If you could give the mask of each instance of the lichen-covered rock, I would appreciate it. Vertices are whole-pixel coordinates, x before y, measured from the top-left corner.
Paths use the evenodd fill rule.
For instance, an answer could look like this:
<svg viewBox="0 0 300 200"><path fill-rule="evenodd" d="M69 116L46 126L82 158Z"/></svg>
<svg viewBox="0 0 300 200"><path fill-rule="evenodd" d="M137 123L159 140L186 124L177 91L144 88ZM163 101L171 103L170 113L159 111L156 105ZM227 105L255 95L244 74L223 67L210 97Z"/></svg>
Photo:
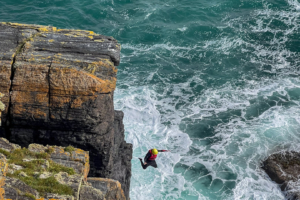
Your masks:
<svg viewBox="0 0 300 200"><path fill-rule="evenodd" d="M108 200L122 200L126 199L126 198L119 182L115 180L103 178L88 178L88 183L90 183L94 188L98 189L105 195L105 199Z"/></svg>
<svg viewBox="0 0 300 200"><path fill-rule="evenodd" d="M8 165L6 157L2 154L0 152L0 199L4 199L5 187L4 189L5 183L5 178L8 167Z"/></svg>
<svg viewBox="0 0 300 200"><path fill-rule="evenodd" d="M55 147L50 147L54 150L53 151L50 156L51 160L55 162L64 166L73 168L78 174L82 174L84 179L86 180L90 168L89 163L89 153L80 149L74 148L74 150L70 152L66 152L62 147L53 146Z"/></svg>
<svg viewBox="0 0 300 200"><path fill-rule="evenodd" d="M98 200L125 200L126 198L119 182L111 179L95 178L90 178L84 177L89 173L82 170L78 170L78 166L74 165L63 165L54 163L53 160L63 160L67 162L60 162L64 164L68 162L78 163L81 167L90 162L88 152L69 146L64 148L57 146L44 146L32 144L29 149L24 148L11 150L10 152L0 148L0 150L5 154L0 154L0 199L5 199L30 200L34 199L41 200ZM13 144L8 142L7 146L13 146ZM19 164L14 164L15 161Z"/></svg>
<svg viewBox="0 0 300 200"><path fill-rule="evenodd" d="M42 145L33 143L32 145L31 143L28 147L28 150L32 152L39 153L43 153L50 148L47 146Z"/></svg>
<svg viewBox="0 0 300 200"><path fill-rule="evenodd" d="M99 190L91 186L85 185L81 187L80 192L80 200L88 199L99 200L106 200L105 197L105 195Z"/></svg>
<svg viewBox="0 0 300 200"><path fill-rule="evenodd" d="M293 152L285 152L273 154L266 159L263 163L262 167L272 180L279 184L280 184L281 188L289 198L290 199L300 199L299 191L300 187L299 181L300 179L300 153L291 151ZM297 189L294 188L299 188Z"/></svg>
<svg viewBox="0 0 300 200"><path fill-rule="evenodd" d="M3 94L1 100L4 106L1 118L2 122L0 129L0 135L9 138L12 142L17 143L24 147L32 143L66 146L70 145L90 151L90 176L98 176L118 179L121 183L127 198L129 198L129 184L131 172L130 160L119 161L123 159L131 159L131 155L125 155L132 152L131 147L124 140L124 134L115 129L116 122L122 126L122 122L114 117L113 94L116 84L116 67L120 61L120 46L114 38L96 34L92 31L72 30L59 29L49 26L28 25L12 23L0 23L0 93ZM74 159L85 159L76 154ZM114 170L122 168L122 172L114 172ZM123 137L120 141L115 137ZM63 163L67 160L60 159ZM87 171L87 165L83 168Z"/></svg>
<svg viewBox="0 0 300 200"><path fill-rule="evenodd" d="M73 196L63 195L59 195L55 194L47 193L44 199L42 200L75 200Z"/></svg>
<svg viewBox="0 0 300 200"><path fill-rule="evenodd" d="M73 195L77 198L75 199L79 199L79 193L81 185L83 181L83 176L78 174L72 175L68 175L68 173L64 172L60 172L54 176L58 182L64 185L66 185L70 186L73 190L75 194Z"/></svg>
<svg viewBox="0 0 300 200"><path fill-rule="evenodd" d="M0 138L0 149L7 150L5 151L11 152L13 150L22 148L19 146L19 145L11 143L6 139L4 138Z"/></svg>
<svg viewBox="0 0 300 200"><path fill-rule="evenodd" d="M31 194L36 197L38 198L39 196L38 192L23 182L18 179L14 178L6 177L5 184L5 188L13 188L11 189L18 191L18 196L24 196L26 194ZM10 199L17 199L17 197L15 198L11 197L6 191L6 189L5 190L5 198ZM12 194L15 195L14 191ZM22 199L21 197L20 199Z"/></svg>

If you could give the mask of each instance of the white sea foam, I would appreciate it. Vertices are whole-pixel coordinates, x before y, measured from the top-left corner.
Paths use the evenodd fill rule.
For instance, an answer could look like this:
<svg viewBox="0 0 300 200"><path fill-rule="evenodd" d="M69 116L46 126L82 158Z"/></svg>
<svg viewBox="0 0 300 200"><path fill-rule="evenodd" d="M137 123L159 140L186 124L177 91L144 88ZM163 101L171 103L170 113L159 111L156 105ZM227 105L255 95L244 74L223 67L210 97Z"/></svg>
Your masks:
<svg viewBox="0 0 300 200"><path fill-rule="evenodd" d="M249 73L241 76L242 86L237 86L236 80L212 87L205 87L207 83L204 71L210 64L200 63L206 66L195 70L192 75L183 82L173 83L169 77L161 75L164 65L158 65L156 69L152 69L143 79L149 82L156 78L157 83L153 85L137 85L133 74L125 71L127 82L122 84L129 85L127 89L117 89L115 93L115 101L116 109L124 110L125 116L126 141L133 143L134 152L131 194L131 199L248 199L285 199L279 187L268 179L266 175L260 168L261 161L272 153L282 150L299 150L300 102L295 93L299 92L300 82L298 78L293 78L288 75L298 73L299 55L291 50L287 49L285 45L290 35L296 33L299 28L297 21L299 17L299 2L289 0L290 9L282 11L272 10L267 6L250 14L255 23L250 23L248 30L255 34L271 32L275 36L265 44L261 44L257 41L253 43L237 34L203 42L193 46L177 46L170 43L149 45L135 45L127 44L123 45L123 49L131 50L131 55L123 55L125 59L154 54L156 59L178 67L178 63L174 63L170 58L185 58L191 60L198 56L200 61L208 59L207 52L212 52L216 55L229 56L234 48L246 54L245 63L251 63L258 72L276 73L278 76L250 77ZM148 149L155 147L170 149L173 153L160 153L157 161L159 169L150 168L143 172L137 158L144 156ZM247 19L241 17L225 21L228 27L244 33L244 29L236 24L247 23ZM277 19L286 25L287 29L273 29L270 24L270 19ZM205 88L197 95L193 89L201 86ZM270 65L271 69L264 69L263 65ZM184 133L191 131L190 135Z"/></svg>
<svg viewBox="0 0 300 200"><path fill-rule="evenodd" d="M187 27L183 26L185 27L179 28L177 29L183 32L187 30Z"/></svg>

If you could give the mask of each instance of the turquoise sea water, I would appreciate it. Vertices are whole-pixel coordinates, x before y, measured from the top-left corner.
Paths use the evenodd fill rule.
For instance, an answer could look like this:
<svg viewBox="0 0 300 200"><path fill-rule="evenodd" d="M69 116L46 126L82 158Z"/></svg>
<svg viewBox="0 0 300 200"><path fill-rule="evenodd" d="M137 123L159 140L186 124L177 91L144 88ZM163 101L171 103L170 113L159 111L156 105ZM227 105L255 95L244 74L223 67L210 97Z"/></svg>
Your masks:
<svg viewBox="0 0 300 200"><path fill-rule="evenodd" d="M115 92L115 109L123 110L127 142L133 143L134 151L132 163L131 200L165 200L178 199L183 200L212 199L285 199L278 186L269 180L260 167L261 161L274 152L293 149L299 151L300 133L300 4L300 0L167 0L163 1L153 0L71 0L67 1L59 0L44 1L28 0L0 0L0 21L52 25L60 28L85 29L116 38L122 44L121 63L119 67L117 88ZM154 147L161 149L170 149L172 153L161 153L158 157L158 169L150 168L143 171L137 158L143 157L147 150Z"/></svg>

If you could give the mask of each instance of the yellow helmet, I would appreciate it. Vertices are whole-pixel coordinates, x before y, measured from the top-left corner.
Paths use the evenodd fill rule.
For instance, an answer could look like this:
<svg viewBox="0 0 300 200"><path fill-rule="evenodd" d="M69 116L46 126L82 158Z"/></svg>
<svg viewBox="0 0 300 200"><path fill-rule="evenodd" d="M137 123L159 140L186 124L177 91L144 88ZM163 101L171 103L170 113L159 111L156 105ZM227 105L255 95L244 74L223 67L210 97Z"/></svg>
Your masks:
<svg viewBox="0 0 300 200"><path fill-rule="evenodd" d="M158 150L154 148L153 150L152 148L152 154L157 155L158 154Z"/></svg>

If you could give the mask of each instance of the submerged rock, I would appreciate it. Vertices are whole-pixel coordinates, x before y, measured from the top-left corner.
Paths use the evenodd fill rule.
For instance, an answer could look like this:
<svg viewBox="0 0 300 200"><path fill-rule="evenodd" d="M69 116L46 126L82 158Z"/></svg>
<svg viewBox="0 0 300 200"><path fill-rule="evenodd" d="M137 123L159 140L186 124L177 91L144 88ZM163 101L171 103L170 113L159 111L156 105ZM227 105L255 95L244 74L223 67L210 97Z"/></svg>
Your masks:
<svg viewBox="0 0 300 200"><path fill-rule="evenodd" d="M273 154L266 159L263 163L262 167L269 176L271 180L279 184L282 191L284 191L288 199L300 199L300 153L292 151L293 152L286 152Z"/></svg>

